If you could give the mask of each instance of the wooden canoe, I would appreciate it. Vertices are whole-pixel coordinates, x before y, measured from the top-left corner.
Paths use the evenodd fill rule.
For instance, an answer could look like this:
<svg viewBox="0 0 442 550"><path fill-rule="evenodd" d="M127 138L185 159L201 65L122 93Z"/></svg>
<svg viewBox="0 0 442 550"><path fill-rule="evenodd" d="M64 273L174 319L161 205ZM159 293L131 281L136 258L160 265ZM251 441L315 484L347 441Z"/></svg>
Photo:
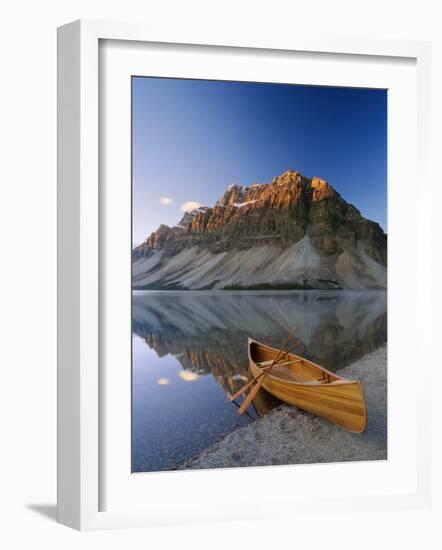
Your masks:
<svg viewBox="0 0 442 550"><path fill-rule="evenodd" d="M300 356L290 353L274 366L263 380L262 387L280 400L333 422L352 432L361 432L365 430L367 418L365 400L362 386L359 381L346 379ZM278 354L278 350L248 338L248 349L249 365L252 373L255 378L262 374L266 366L270 365Z"/></svg>

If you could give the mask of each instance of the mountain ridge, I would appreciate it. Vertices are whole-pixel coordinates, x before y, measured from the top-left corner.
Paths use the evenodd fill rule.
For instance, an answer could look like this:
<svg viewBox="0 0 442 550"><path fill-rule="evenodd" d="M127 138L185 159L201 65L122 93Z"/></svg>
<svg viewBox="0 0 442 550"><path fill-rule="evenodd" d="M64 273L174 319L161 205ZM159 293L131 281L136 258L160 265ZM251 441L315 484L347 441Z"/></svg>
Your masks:
<svg viewBox="0 0 442 550"><path fill-rule="evenodd" d="M307 178L295 170L288 170L268 183L243 186L233 184L227 187L223 194L212 207L205 206L186 213L176 226L172 227L163 224L132 252L134 288L181 288L185 289L224 288L378 288L386 288L387 236L376 222L365 219L355 207L344 200L330 184L318 177Z"/></svg>

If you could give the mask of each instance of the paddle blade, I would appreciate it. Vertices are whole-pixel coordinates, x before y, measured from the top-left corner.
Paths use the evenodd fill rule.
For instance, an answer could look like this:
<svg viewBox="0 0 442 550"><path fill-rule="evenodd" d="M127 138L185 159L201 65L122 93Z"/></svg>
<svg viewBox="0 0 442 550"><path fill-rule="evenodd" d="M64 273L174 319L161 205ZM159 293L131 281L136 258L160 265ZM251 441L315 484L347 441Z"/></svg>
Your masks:
<svg viewBox="0 0 442 550"><path fill-rule="evenodd" d="M268 372L266 372L256 384L245 399L243 403L241 405L239 409L239 414L243 414L260 389L263 382Z"/></svg>
<svg viewBox="0 0 442 550"><path fill-rule="evenodd" d="M232 395L229 399L231 402L235 400L239 397L244 393L246 392L249 387L253 384L254 380L255 379L253 379L240 388L237 392Z"/></svg>

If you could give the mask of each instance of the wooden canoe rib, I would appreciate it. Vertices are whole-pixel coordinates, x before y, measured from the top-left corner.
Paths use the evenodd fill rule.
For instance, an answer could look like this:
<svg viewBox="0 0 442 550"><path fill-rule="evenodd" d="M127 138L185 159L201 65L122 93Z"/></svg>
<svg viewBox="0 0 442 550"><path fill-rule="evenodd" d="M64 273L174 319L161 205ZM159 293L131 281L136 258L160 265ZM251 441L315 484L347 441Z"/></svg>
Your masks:
<svg viewBox="0 0 442 550"><path fill-rule="evenodd" d="M353 432L364 432L367 420L366 408L362 386L359 381L345 379L310 361L300 356L290 353L283 360L273 366L267 376L262 376L267 366L271 364L280 351L249 338L248 347L249 366L255 379L259 377L263 378L262 387L275 397L289 404L329 420Z"/></svg>

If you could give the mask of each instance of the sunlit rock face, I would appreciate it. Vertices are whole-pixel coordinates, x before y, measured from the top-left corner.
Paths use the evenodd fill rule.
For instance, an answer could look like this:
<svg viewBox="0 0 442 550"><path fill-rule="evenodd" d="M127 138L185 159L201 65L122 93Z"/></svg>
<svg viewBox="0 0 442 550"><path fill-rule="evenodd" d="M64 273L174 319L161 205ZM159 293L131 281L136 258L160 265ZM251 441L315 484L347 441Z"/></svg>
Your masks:
<svg viewBox="0 0 442 550"><path fill-rule="evenodd" d="M230 185L213 207L201 207L185 215L174 228L162 225L139 246L133 250L133 288L145 288L219 289L226 288L337 288L360 289L386 287L387 237L379 225L362 217L359 211L341 197L331 185L319 177L306 178L298 172L290 170L273 179L271 183L246 186Z"/></svg>

